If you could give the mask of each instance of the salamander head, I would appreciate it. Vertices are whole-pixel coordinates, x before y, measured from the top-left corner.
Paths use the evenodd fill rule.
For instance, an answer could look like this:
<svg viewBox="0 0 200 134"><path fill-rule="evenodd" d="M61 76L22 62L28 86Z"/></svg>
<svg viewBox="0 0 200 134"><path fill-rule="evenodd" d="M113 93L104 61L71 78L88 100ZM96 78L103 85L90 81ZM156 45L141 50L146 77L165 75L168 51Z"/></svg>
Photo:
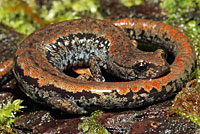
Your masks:
<svg viewBox="0 0 200 134"><path fill-rule="evenodd" d="M115 74L117 74L117 76L128 80L143 79L149 79L156 78L170 71L170 69L169 65L164 57L164 51L161 49L159 49L154 52L142 52L140 51L139 53L132 55L119 55L114 57L114 62L113 60L114 66L115 70L116 68ZM118 70L118 74L117 72Z"/></svg>

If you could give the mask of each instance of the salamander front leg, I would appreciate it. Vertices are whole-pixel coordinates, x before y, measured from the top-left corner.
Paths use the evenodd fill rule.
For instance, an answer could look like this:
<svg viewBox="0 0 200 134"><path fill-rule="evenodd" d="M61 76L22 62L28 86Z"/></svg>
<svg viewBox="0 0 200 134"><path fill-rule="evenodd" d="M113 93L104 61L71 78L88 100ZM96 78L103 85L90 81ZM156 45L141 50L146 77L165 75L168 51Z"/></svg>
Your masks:
<svg viewBox="0 0 200 134"><path fill-rule="evenodd" d="M103 76L101 72L100 65L99 67L100 62L104 62L104 60L102 58L94 56L91 56L89 60L89 65L91 73L93 76L93 80L99 82L105 82L105 78Z"/></svg>
<svg viewBox="0 0 200 134"><path fill-rule="evenodd" d="M93 81L100 82L104 82L105 80L105 79L102 74L101 71L99 64L101 62L103 65L105 62L102 58L94 56L90 56L88 63L90 71L92 75L92 77L88 74L87 73L81 74L81 75L77 77L79 79Z"/></svg>

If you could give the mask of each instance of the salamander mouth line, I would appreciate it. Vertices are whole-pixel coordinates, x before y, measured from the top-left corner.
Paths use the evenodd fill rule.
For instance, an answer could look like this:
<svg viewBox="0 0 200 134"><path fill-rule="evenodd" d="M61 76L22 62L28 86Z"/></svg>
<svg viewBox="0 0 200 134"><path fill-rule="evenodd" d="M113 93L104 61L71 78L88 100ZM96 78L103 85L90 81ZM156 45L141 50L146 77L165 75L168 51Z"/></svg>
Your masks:
<svg viewBox="0 0 200 134"><path fill-rule="evenodd" d="M124 66L114 61L113 63L119 67L127 69L132 69L132 67L130 67Z"/></svg>

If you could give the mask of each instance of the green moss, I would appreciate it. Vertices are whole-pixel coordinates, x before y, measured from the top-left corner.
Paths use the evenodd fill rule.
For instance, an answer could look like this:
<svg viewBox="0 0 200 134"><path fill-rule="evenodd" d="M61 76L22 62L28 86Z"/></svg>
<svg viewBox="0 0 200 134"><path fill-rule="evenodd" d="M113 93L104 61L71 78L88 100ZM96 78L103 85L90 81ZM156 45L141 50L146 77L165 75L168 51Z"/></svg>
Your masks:
<svg viewBox="0 0 200 134"><path fill-rule="evenodd" d="M200 0L161 0L160 6L162 7L160 8L166 9L164 10L168 12L167 16L170 18L175 18L175 14L179 15L178 16L188 12L192 11L197 8L200 7Z"/></svg>
<svg viewBox="0 0 200 134"><path fill-rule="evenodd" d="M200 117L196 114L194 114L190 113L192 114L188 114L181 112L177 112L177 114L178 114L185 117L190 119L191 121L200 126Z"/></svg>
<svg viewBox="0 0 200 134"><path fill-rule="evenodd" d="M198 80L198 83L200 83L200 68L197 68L196 71L196 76ZM199 90L200 90L200 89L199 88Z"/></svg>
<svg viewBox="0 0 200 134"><path fill-rule="evenodd" d="M31 33L42 26L61 21L75 19L80 18L84 16L101 19L103 18L99 10L100 4L100 0L56 0L48 1L49 5L51 5L49 8L49 6L45 4L40 7L40 5L36 4L34 0L27 0L29 1L21 0L1 0L0 3L0 21L14 28L19 32L24 34L27 35Z"/></svg>
<svg viewBox="0 0 200 134"><path fill-rule="evenodd" d="M97 120L98 116L104 112L101 111L96 111L92 113L90 117L84 117L83 122L80 124L79 124L78 128L83 130L84 134L110 134Z"/></svg>
<svg viewBox="0 0 200 134"><path fill-rule="evenodd" d="M172 113L174 112L189 119L193 122L198 125L200 125L200 112L199 114L200 108L199 104L200 102L200 86L196 81L192 81L191 86L188 87L183 89L182 91L177 94L175 98L173 104L171 108Z"/></svg>
<svg viewBox="0 0 200 134"><path fill-rule="evenodd" d="M99 11L100 3L100 1L98 0L70 0L66 1L52 1L52 8L49 10L48 10L46 5L44 5L42 6L42 10L40 11L41 15L40 15L44 20L49 22L58 21L68 20L80 18L83 14L84 17L85 15L89 17L93 17L101 19L102 17Z"/></svg>
<svg viewBox="0 0 200 134"><path fill-rule="evenodd" d="M120 2L124 5L128 7L130 7L134 5L138 5L142 4L143 0L120 0Z"/></svg>
<svg viewBox="0 0 200 134"><path fill-rule="evenodd" d="M22 7L21 4L21 2L16 0L4 0L0 1L0 21L12 27L17 30L17 31L25 34L29 34L39 27L39 25L38 24L33 22L31 24L31 18Z"/></svg>
<svg viewBox="0 0 200 134"><path fill-rule="evenodd" d="M12 97L11 99L7 99L6 102L1 102L0 107L0 129L10 128L10 126L16 119L15 114L17 113L15 112L21 111L19 110L25 107L23 106L21 106L22 100L17 99L17 100L12 101Z"/></svg>

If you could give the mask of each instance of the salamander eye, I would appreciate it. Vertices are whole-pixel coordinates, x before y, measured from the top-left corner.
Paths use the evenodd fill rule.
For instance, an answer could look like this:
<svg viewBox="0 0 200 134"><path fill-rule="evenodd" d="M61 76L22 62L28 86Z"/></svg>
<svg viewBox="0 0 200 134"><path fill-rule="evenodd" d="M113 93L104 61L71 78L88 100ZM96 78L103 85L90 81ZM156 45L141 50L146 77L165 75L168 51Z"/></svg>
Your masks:
<svg viewBox="0 0 200 134"><path fill-rule="evenodd" d="M147 70L148 68L148 63L147 63L143 61L144 62L140 62L134 65L133 68L135 73L138 74L143 72Z"/></svg>

